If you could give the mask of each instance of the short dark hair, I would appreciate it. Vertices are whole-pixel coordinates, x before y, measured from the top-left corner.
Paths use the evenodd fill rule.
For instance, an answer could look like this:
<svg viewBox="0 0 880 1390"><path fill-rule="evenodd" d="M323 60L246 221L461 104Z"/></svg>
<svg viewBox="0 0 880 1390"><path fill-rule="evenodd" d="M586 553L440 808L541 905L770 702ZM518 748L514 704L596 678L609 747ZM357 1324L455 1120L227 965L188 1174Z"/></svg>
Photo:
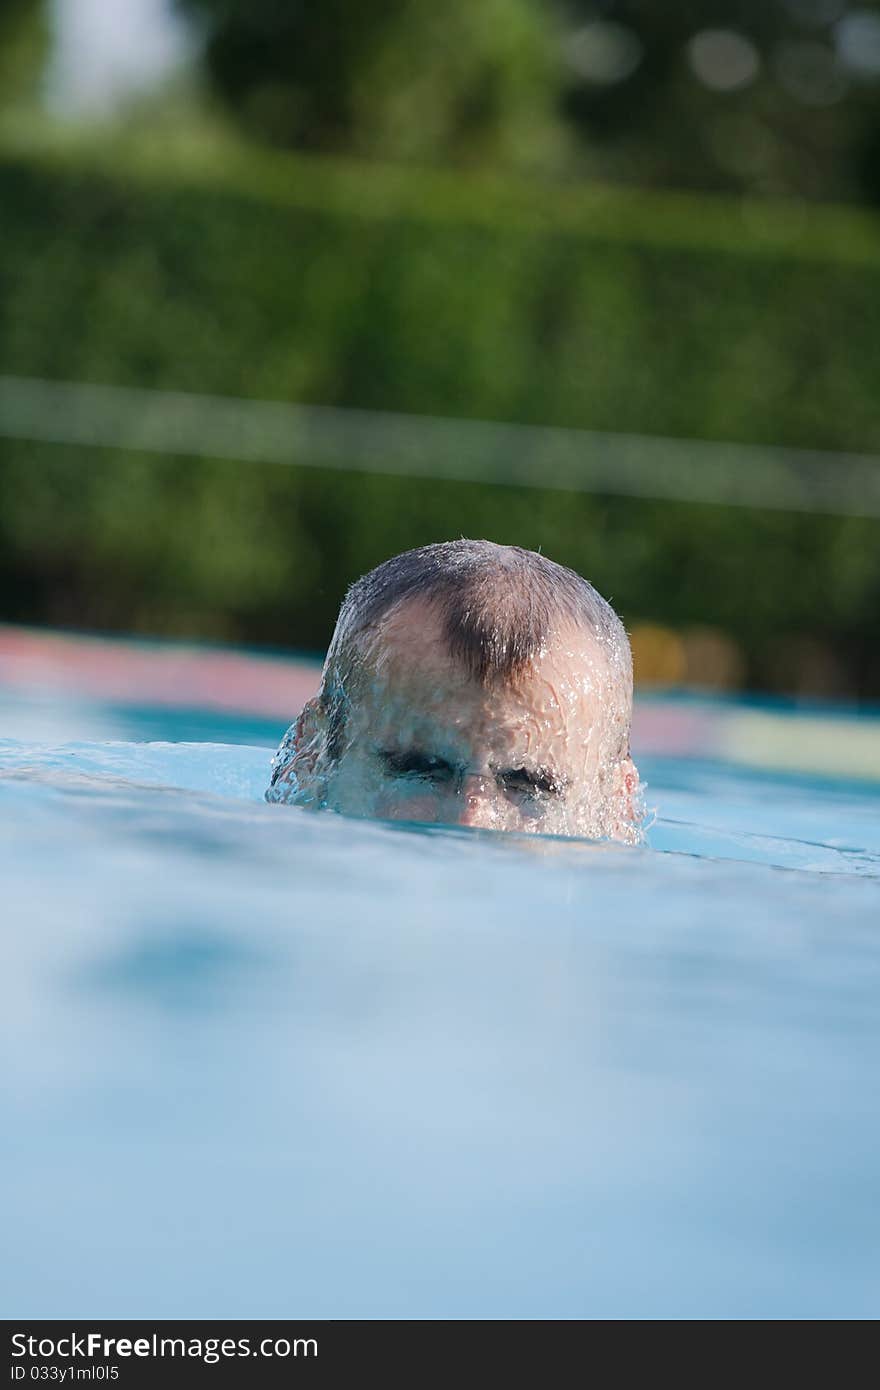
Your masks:
<svg viewBox="0 0 880 1390"><path fill-rule="evenodd" d="M425 600L438 610L450 654L484 686L507 684L537 656L555 628L566 621L587 629L598 641L631 690L631 656L625 629L613 609L585 578L541 554L518 547L465 538L432 544L395 555L354 582L345 593L325 664L321 700L329 721L328 751L332 757L342 750L344 671L355 660L359 642L395 609L408 600Z"/></svg>

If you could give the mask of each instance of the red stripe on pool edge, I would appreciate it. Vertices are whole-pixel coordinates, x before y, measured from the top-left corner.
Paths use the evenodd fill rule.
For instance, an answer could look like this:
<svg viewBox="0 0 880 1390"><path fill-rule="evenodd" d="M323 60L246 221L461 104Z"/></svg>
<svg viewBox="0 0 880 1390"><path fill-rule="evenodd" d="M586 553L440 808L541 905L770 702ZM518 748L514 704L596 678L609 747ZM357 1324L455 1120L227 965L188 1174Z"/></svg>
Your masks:
<svg viewBox="0 0 880 1390"><path fill-rule="evenodd" d="M196 707L290 720L317 689L321 671L316 664L295 660L165 644L144 646L131 642L0 627L0 686L52 692L57 695L122 703Z"/></svg>

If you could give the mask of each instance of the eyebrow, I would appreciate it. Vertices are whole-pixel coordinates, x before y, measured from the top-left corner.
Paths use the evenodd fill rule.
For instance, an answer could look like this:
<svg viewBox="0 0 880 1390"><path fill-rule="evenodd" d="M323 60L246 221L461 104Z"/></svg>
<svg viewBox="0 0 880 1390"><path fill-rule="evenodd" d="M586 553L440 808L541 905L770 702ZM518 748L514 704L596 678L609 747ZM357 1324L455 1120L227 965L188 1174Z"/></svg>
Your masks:
<svg viewBox="0 0 880 1390"><path fill-rule="evenodd" d="M402 750L386 749L379 750L379 755L389 768L398 772L407 771L418 774L428 772L457 775L465 770L461 764L454 764L448 759L419 748ZM530 788L560 797L567 790L567 779L543 766L533 767L520 765L501 768L492 765L490 769L497 780L503 783L517 782Z"/></svg>

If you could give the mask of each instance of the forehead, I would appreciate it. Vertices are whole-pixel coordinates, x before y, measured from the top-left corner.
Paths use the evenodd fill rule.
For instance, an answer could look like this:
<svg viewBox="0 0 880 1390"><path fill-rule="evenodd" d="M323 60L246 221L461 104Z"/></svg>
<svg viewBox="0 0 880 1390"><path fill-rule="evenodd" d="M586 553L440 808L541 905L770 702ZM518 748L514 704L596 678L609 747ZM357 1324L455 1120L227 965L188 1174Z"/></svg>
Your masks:
<svg viewBox="0 0 880 1390"><path fill-rule="evenodd" d="M483 687L448 650L442 617L435 607L421 600L408 602L392 612L367 639L363 653L365 679L360 697L372 706L389 700L415 714L458 724L505 726L577 720L594 723L616 692L611 663L607 652L591 633L572 624L555 631L525 669L506 682Z"/></svg>

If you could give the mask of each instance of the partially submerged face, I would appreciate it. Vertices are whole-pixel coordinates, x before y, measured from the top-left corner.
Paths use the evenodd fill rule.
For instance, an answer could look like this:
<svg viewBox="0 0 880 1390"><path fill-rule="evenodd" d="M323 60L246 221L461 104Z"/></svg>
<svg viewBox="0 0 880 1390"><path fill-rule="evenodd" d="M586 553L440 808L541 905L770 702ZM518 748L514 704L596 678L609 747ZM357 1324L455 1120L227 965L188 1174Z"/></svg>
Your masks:
<svg viewBox="0 0 880 1390"><path fill-rule="evenodd" d="M449 652L438 613L428 602L410 601L393 611L368 639L347 682L335 730L318 700L309 702L298 721L288 759L276 779L277 796L297 804L324 807L355 816L480 827L495 830L638 841L638 777L628 755L629 697L625 678L596 637L572 625L558 630L526 667L504 684L481 685Z"/></svg>

